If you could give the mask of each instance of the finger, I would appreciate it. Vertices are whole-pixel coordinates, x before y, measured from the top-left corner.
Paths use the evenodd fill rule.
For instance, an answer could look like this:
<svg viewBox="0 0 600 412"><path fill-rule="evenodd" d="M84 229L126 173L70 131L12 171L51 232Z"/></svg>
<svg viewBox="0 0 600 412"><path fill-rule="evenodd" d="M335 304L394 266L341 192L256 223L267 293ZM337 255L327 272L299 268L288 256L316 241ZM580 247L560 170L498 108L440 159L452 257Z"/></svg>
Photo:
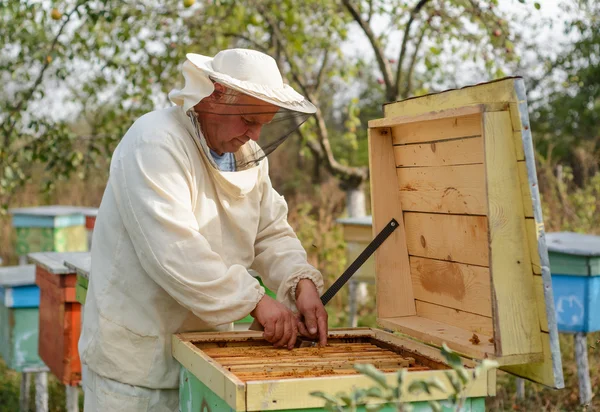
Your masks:
<svg viewBox="0 0 600 412"><path fill-rule="evenodd" d="M304 322L308 330L308 331L313 337L316 336L318 328L316 313L316 308L312 307L305 313L303 313L304 317Z"/></svg>
<svg viewBox="0 0 600 412"><path fill-rule="evenodd" d="M317 318L319 334L319 342L321 346L327 346L328 328L328 315L324 308L322 307L317 312Z"/></svg>
<svg viewBox="0 0 600 412"><path fill-rule="evenodd" d="M264 326L264 331L263 336L267 341L271 342L273 341L273 337L275 333L275 323L272 321L267 321Z"/></svg>
<svg viewBox="0 0 600 412"><path fill-rule="evenodd" d="M292 318L290 322L291 326L291 334L290 338L288 342L288 349L290 350L294 348L297 338L298 331L297 324L295 318Z"/></svg>
<svg viewBox="0 0 600 412"><path fill-rule="evenodd" d="M276 343L281 339L284 333L284 327L285 327L284 323L281 319L277 319L275 323L275 332L270 342L275 344Z"/></svg>
<svg viewBox="0 0 600 412"><path fill-rule="evenodd" d="M298 318L297 317L297 321L298 333L303 336L307 337L311 337L311 336L306 327L302 319Z"/></svg>
<svg viewBox="0 0 600 412"><path fill-rule="evenodd" d="M289 340L291 336L292 321L290 317L288 316L287 316L282 319L284 332L283 333L281 338L276 344L277 347L282 347L287 346Z"/></svg>

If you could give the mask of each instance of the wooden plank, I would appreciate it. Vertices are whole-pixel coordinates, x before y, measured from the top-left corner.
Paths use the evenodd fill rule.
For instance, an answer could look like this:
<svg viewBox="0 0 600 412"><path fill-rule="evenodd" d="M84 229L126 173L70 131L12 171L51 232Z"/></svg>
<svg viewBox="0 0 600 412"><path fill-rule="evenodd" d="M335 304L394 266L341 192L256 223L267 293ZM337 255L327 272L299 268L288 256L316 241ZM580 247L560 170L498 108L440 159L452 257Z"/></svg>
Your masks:
<svg viewBox="0 0 600 412"><path fill-rule="evenodd" d="M402 124L408 124L436 120L452 118L471 115L475 114L479 114L484 111L484 106L480 105L471 105L473 106L468 106L436 111L431 111L416 115L402 115L380 119L370 120L368 124L368 128L387 128Z"/></svg>
<svg viewBox="0 0 600 412"><path fill-rule="evenodd" d="M377 284L377 316L407 316L416 314L412 288L404 224L399 192L390 189L397 187L397 177L390 130L383 128L378 129L369 129L369 156L371 196L373 219L373 233L379 233L393 218L398 222L399 226L375 252L376 271L378 275Z"/></svg>
<svg viewBox="0 0 600 412"><path fill-rule="evenodd" d="M538 312L540 328L543 332L549 333L548 320L546 313L546 305L545 301L543 280L541 276L534 276L534 283L536 302Z"/></svg>
<svg viewBox="0 0 600 412"><path fill-rule="evenodd" d="M419 115L430 112L433 106L438 110L442 110L482 104L486 106L485 111L497 110L499 106L504 106L509 102L516 102L515 83L516 79L512 78L498 80L460 89L448 90L438 93L434 93L416 98L411 98L396 102L384 104L384 114L386 118L403 115L404 116L412 116ZM506 111L506 106L502 109ZM490 105L495 107L487 107Z"/></svg>
<svg viewBox="0 0 600 412"><path fill-rule="evenodd" d="M549 252L550 270L553 275L590 276L590 267L588 259L586 257L553 252Z"/></svg>
<svg viewBox="0 0 600 412"><path fill-rule="evenodd" d="M437 213L447 213L485 215L487 212L485 186L485 170L483 164L472 165L429 167L401 168L396 169L402 209L406 211L415 211Z"/></svg>
<svg viewBox="0 0 600 412"><path fill-rule="evenodd" d="M197 377L201 379L206 386L236 411L242 411L246 410L245 385L241 380L203 353L190 342L182 339L181 335L173 335L172 340L172 354L179 363Z"/></svg>
<svg viewBox="0 0 600 412"><path fill-rule="evenodd" d="M479 343L473 344L473 333L464 329L444 323L418 316L410 316L408 317L384 318L378 319L378 323L384 327L406 334L425 343L435 345L440 347L444 342L452 349L465 356L480 359L493 357L494 351L494 344L490 341L491 335L478 334Z"/></svg>
<svg viewBox="0 0 600 412"><path fill-rule="evenodd" d="M394 145L400 145L414 143L430 143L453 139L478 136L481 136L481 113L463 116L453 117L409 123L395 125L391 127Z"/></svg>
<svg viewBox="0 0 600 412"><path fill-rule="evenodd" d="M74 253L68 252L37 252L35 253L31 253L27 256L31 262L44 269L48 272L55 275L59 275L71 273L76 273L71 269L67 268L64 264L64 259L70 257Z"/></svg>
<svg viewBox="0 0 600 412"><path fill-rule="evenodd" d="M461 328L479 335L493 336L493 323L491 317L482 316L477 314L467 312L431 303L416 300L417 315L425 318Z"/></svg>
<svg viewBox="0 0 600 412"><path fill-rule="evenodd" d="M550 349L550 340L548 332L541 332L540 331L543 351L543 358L548 360L545 362L539 362L520 365L504 366L500 367L500 369L520 377L551 387L556 388L552 362L550 360L552 357Z"/></svg>
<svg viewBox="0 0 600 412"><path fill-rule="evenodd" d="M372 229L371 225L367 226L363 225L344 225L343 230L344 235L344 239L348 242L359 242L367 244L373 239Z"/></svg>
<svg viewBox="0 0 600 412"><path fill-rule="evenodd" d="M481 136L475 137L434 143L394 146L394 153L397 167L416 166L445 166L483 163L484 158L483 151L483 140Z"/></svg>
<svg viewBox="0 0 600 412"><path fill-rule="evenodd" d="M347 362L349 358L356 361L364 359L380 360L384 359L388 360L397 358L403 362L403 358L391 351L381 351L361 356L361 355L349 353L329 354L328 356L294 356L291 352L289 357L260 357L256 358L250 357L237 357L215 358L218 363L224 366L249 365L259 365L259 366L284 364L290 362L300 364L325 364L329 362Z"/></svg>
<svg viewBox="0 0 600 412"><path fill-rule="evenodd" d="M348 369L328 369L322 370L303 371L299 373L295 371L269 372L236 372L236 376L243 381L261 381L279 379L295 379L301 376L303 379L327 376L359 375L359 372L355 369L350 370ZM422 371L427 371L431 369L423 366L413 366L415 367L401 368L378 368L381 372L388 373L395 373L401 369L403 369L409 372Z"/></svg>
<svg viewBox="0 0 600 412"><path fill-rule="evenodd" d="M300 378L294 379L276 379L264 381L246 381L247 393L247 411L298 410L310 408L322 408L325 402L309 394L315 391L323 391L333 395L340 392L348 393L357 388L366 388L373 385L373 381L368 377L361 375L349 375L345 376L330 376L307 379ZM407 374L404 380L402 390L404 402L409 402L446 399L452 391L450 382L444 371L434 370L427 371L417 371ZM442 391L434 389L430 394L425 393L413 394L408 392L408 386L417 380L428 380L426 379L438 378L443 387ZM474 380L466 393L466 397L475 397L488 396L488 377L486 373ZM397 373L385 373L389 385L396 385ZM447 371L451 374L455 374L455 371Z"/></svg>
<svg viewBox="0 0 600 412"><path fill-rule="evenodd" d="M538 316L536 307L530 255L521 194L519 189L517 168L510 116L508 112L495 112L483 114L488 198L489 205L490 251L494 311L496 350L497 355L509 355L541 353L542 349Z"/></svg>
<svg viewBox="0 0 600 412"><path fill-rule="evenodd" d="M349 359L325 362L283 362L280 364L267 364L263 365L255 364L229 365L224 365L225 368L235 374L251 372L298 372L298 377L302 375L302 372L306 372L346 370L351 371L354 369L354 365L359 364L371 364L379 369L399 369L409 367L409 362L401 359L368 359L364 359L348 360Z"/></svg>
<svg viewBox="0 0 600 412"><path fill-rule="evenodd" d="M525 161L517 161L518 173L519 183L521 190L522 200L524 213L525 217L532 218L534 217L533 212L533 206L532 199L529 187L528 175L527 168Z"/></svg>
<svg viewBox="0 0 600 412"><path fill-rule="evenodd" d="M533 273L541 276L541 264L539 252L538 247L538 233L536 229L536 224L534 218L527 218L525 221L525 225L527 233L527 238Z"/></svg>
<svg viewBox="0 0 600 412"><path fill-rule="evenodd" d="M406 212L404 216L408 249L410 255L437 259L482 266L489 266L489 260L487 218L482 216L449 215Z"/></svg>
<svg viewBox="0 0 600 412"><path fill-rule="evenodd" d="M0 267L0 287L12 287L30 285L35 285L35 265L21 265L19 266L14 266Z"/></svg>
<svg viewBox="0 0 600 412"><path fill-rule="evenodd" d="M513 131L513 138L515 143L517 160L520 161L524 161L525 159L523 144L521 131L517 131Z"/></svg>
<svg viewBox="0 0 600 412"><path fill-rule="evenodd" d="M489 268L411 256L410 260L412 280L415 299L481 315L492 317L490 275Z"/></svg>

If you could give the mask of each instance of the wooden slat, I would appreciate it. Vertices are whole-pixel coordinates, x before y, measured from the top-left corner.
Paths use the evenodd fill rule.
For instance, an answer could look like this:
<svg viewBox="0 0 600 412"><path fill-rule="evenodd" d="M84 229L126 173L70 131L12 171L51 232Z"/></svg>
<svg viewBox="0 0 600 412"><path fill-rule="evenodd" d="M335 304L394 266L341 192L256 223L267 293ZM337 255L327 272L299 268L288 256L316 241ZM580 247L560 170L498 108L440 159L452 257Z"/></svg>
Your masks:
<svg viewBox="0 0 600 412"><path fill-rule="evenodd" d="M525 217L533 217L533 205L529 185L527 167L525 161L517 161L518 172L519 184L521 189L521 193L524 213Z"/></svg>
<svg viewBox="0 0 600 412"><path fill-rule="evenodd" d="M475 344L471 341L473 337L473 333L464 329L444 323L418 316L408 316L410 317L387 318L382 318L378 319L378 323L384 327L404 333L427 344L432 344L440 347L444 342L452 349L463 355L479 359L483 359L489 357L493 357L494 351L494 344L490 342L491 335L478 334L479 343Z"/></svg>
<svg viewBox="0 0 600 412"><path fill-rule="evenodd" d="M317 370L301 371L301 373L294 371L268 372L236 372L235 375L243 381L260 381L280 379L294 379L299 377L300 374L302 378L312 378L328 376L338 376L359 375L360 373L355 369L324 369L322 370ZM388 373L394 373L401 369L411 372L424 371L430 370L430 368L422 366L413 366L415 367L401 368L378 368L381 372Z"/></svg>
<svg viewBox="0 0 600 412"><path fill-rule="evenodd" d="M490 317L492 317L490 275L489 268L411 256L410 260L412 280L415 299L441 305Z"/></svg>
<svg viewBox="0 0 600 412"><path fill-rule="evenodd" d="M258 348L250 347L201 348L206 354L216 359L226 357L234 357L238 356L245 357L253 357L265 355L272 357L286 357L291 355L298 356L306 356L314 354L363 353L379 352L384 349L369 343L347 344L333 345L328 341L328 346L312 348L313 347L295 348L290 350L268 346Z"/></svg>
<svg viewBox="0 0 600 412"><path fill-rule="evenodd" d="M515 143L517 160L521 161L525 160L524 150L523 146L522 135L520 130L516 131L513 131L513 138Z"/></svg>
<svg viewBox="0 0 600 412"><path fill-rule="evenodd" d="M247 411L296 410L314 408L322 408L324 404L322 400L309 394L315 391L324 391L332 395L341 392L348 393L357 388L367 388L373 386L372 378L362 375L349 375L345 376L334 376L305 379L301 378L293 379L280 379L279 377L264 381L259 380L246 382L247 392ZM453 391L446 372L457 377L454 371L429 370L412 372L406 375L402 385L403 401L408 402L435 400L445 400ZM427 380L437 377L443 387L442 391L433 389L430 394L424 393L410 393L407 388L417 380ZM466 392L465 397L484 397L488 395L488 378L486 373L481 375L469 387ZM397 384L397 373L385 373L388 384L392 386Z"/></svg>
<svg viewBox="0 0 600 412"><path fill-rule="evenodd" d="M533 273L541 275L541 264L540 257L538 249L538 232L536 229L536 224L534 218L526 218L525 223L527 234L527 238L531 261Z"/></svg>
<svg viewBox="0 0 600 412"><path fill-rule="evenodd" d="M437 142L443 140L479 136L481 135L481 113L455 117L451 117L435 120L424 121L404 124L399 124L395 126L391 126L394 145L414 143L424 143Z"/></svg>
<svg viewBox="0 0 600 412"><path fill-rule="evenodd" d="M445 166L483 163L484 158L483 151L483 141L481 136L435 143L421 144L412 144L408 145L394 146L394 152L397 167L416 166Z"/></svg>
<svg viewBox="0 0 600 412"><path fill-rule="evenodd" d="M419 316L446 324L452 325L469 331L478 335L493 336L493 323L491 317L483 316L455 309L417 300L416 302L417 316Z"/></svg>
<svg viewBox="0 0 600 412"><path fill-rule="evenodd" d="M542 349L538 316L535 301L530 255L520 190L510 116L508 112L484 113L484 136L486 159L486 170L488 185L489 216L492 284L495 301L494 306L495 334L497 355L509 355L541 353Z"/></svg>
<svg viewBox="0 0 600 412"><path fill-rule="evenodd" d="M331 354L328 356L307 356L269 357L265 356L261 357L233 357L215 358L216 361L225 366L257 364L264 365L273 365L282 364L288 362L295 362L304 364L311 363L318 364L330 362L346 362L349 358L354 360L369 359L383 359L402 358L398 355L390 351L381 351L365 355L361 355L349 353Z"/></svg>
<svg viewBox="0 0 600 412"><path fill-rule="evenodd" d="M402 368L409 367L409 362L402 359L357 359L353 361L349 359L325 362L283 362L279 364L267 364L263 365L257 364L229 365L223 366L232 373L247 372L302 372L322 370L352 370L355 364L371 364L378 368L394 368L398 369Z"/></svg>
<svg viewBox="0 0 600 412"><path fill-rule="evenodd" d="M535 290L536 302L538 312L540 327L541 331L548 333L549 331L545 300L543 280L541 276L534 276L534 286Z"/></svg>
<svg viewBox="0 0 600 412"><path fill-rule="evenodd" d="M485 110L484 105L473 105L467 106L436 111L429 111L418 114L408 115L398 115L391 117L387 116L381 119L370 120L368 123L368 128L384 128L391 127L402 124L409 124L428 121L452 118L471 115L475 114L479 114Z"/></svg>
<svg viewBox="0 0 600 412"><path fill-rule="evenodd" d="M470 165L433 167L397 168L397 172L401 203L403 211L416 211L436 213L472 214L483 215L487 214L485 187L485 174L483 164Z"/></svg>
<svg viewBox="0 0 600 412"><path fill-rule="evenodd" d="M522 365L506 366L499 368L510 373L545 385L551 387L560 388L556 386L554 374L552 360L551 362L552 357L550 349L550 340L548 332L541 332L541 337L542 345L545 362L530 363Z"/></svg>
<svg viewBox="0 0 600 412"><path fill-rule="evenodd" d="M245 386L241 380L218 364L191 343L191 342L181 339L183 335L173 335L172 340L172 353L174 358L184 367L197 377L212 391L236 411L242 411L246 410Z"/></svg>
<svg viewBox="0 0 600 412"><path fill-rule="evenodd" d="M489 260L487 218L482 216L448 215L408 212L404 213L408 248L410 255L484 266L489 266Z"/></svg>
<svg viewBox="0 0 600 412"><path fill-rule="evenodd" d="M378 233L394 218L398 222L399 226L375 252L376 271L378 275L377 284L377 316L404 316L415 315L415 311L404 224L399 192L391 189L397 187L397 177L391 137L389 129L369 129L369 159L372 209L373 213L373 233Z"/></svg>

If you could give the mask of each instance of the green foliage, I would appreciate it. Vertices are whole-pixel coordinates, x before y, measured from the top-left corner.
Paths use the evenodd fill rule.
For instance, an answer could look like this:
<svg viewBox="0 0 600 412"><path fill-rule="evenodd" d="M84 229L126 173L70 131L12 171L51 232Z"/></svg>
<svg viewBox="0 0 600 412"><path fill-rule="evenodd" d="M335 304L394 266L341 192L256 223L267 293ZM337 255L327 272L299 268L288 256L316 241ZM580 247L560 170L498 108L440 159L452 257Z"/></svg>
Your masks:
<svg viewBox="0 0 600 412"><path fill-rule="evenodd" d="M444 403L445 408L451 407L456 411L462 410L466 397L466 393L470 384L482 374L498 366L497 362L489 360L484 360L474 368L470 369L465 368L460 357L444 344L441 350L442 355L451 369L444 372L450 386L451 391L447 391L449 386L436 377L430 378L425 380L419 379L413 381L409 384L406 383L406 370L402 369L396 374L396 378L391 384L389 378L371 364L355 364L355 369L372 380L376 385L369 388L358 388L349 394L341 393L333 395L323 391L312 392L311 395L323 399L327 410L343 412L343 411L356 412L358 408L362 406L368 411L378 411L385 407L393 406L399 411L411 411L411 406L402 400L405 393L417 395L423 393L428 395L446 393L448 402ZM429 405L433 411L442 411L441 404L437 401L428 401Z"/></svg>

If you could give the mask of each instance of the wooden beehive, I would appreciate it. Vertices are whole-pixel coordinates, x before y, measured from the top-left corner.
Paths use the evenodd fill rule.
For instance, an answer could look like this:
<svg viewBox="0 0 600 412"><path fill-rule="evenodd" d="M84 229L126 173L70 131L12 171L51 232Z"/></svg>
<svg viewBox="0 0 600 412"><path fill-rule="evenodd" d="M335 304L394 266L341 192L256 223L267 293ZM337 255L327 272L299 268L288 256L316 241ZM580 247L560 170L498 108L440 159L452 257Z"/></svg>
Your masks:
<svg viewBox="0 0 600 412"><path fill-rule="evenodd" d="M40 287L39 328L39 355L50 370L61 382L67 385L76 385L81 379L81 365L78 350L78 342L81 330L81 305L76 299L76 272L64 265L64 261L77 253L39 252L28 255L29 260L36 265L36 284Z"/></svg>
<svg viewBox="0 0 600 412"><path fill-rule="evenodd" d="M346 330L330 334L333 345L322 352L325 356L294 355L294 350L282 362L274 350L265 348L265 355L255 352L261 335L223 334L182 334L173 338L173 355L182 365L182 397L191 401L181 406L200 405L196 390L204 400L219 398L222 406L236 410L298 410L322 406L322 402L309 395L311 391L348 392L353 388L371 386L367 378L354 374L350 367L356 360L380 365L390 380L396 379L392 369L407 368L407 381L435 376L447 385L446 366L437 348L444 343L462 355L466 366L487 358L496 360L505 371L555 388L564 386L550 278L524 88L522 79L514 78L392 103L384 107L385 118L369 121L369 153L374 237L394 218L400 225L375 253L378 324L386 329ZM472 401L495 393L495 372L477 378L469 395ZM418 400L447 398L448 391L436 391ZM364 343L365 353L357 358L355 349ZM369 351L378 352L383 358L370 357ZM248 359L237 362L235 352ZM392 334L401 331L403 338Z"/></svg>
<svg viewBox="0 0 600 412"><path fill-rule="evenodd" d="M21 372L47 371L46 367L38 355L39 289L35 284L35 265L23 265L22 266L0 267L0 354L9 368Z"/></svg>

